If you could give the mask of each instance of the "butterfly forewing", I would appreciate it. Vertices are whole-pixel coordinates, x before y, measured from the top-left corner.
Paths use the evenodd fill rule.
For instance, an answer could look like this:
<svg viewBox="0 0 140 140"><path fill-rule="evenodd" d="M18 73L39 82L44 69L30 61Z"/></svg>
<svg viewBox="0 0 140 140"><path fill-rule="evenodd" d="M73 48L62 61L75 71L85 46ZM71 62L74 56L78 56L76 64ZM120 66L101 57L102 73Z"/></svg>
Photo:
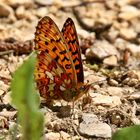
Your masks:
<svg viewBox="0 0 140 140"><path fill-rule="evenodd" d="M78 38L76 30L74 23L71 18L68 18L64 24L63 29L62 27L62 32L64 37L69 49L70 53L72 57L76 72L77 76L77 78L78 82L82 82L82 83L84 82L83 67L81 58L81 54L79 44Z"/></svg>
<svg viewBox="0 0 140 140"><path fill-rule="evenodd" d="M47 17L42 18L39 22L36 28L35 37L35 49L42 52L42 51L45 52L50 55L50 57L56 61L62 68L63 70L64 68L65 73L68 73L71 78L73 82L73 85L76 85L77 83L77 78L75 74L75 68L70 54L66 43L65 43L64 39L57 26L51 18L46 16Z"/></svg>

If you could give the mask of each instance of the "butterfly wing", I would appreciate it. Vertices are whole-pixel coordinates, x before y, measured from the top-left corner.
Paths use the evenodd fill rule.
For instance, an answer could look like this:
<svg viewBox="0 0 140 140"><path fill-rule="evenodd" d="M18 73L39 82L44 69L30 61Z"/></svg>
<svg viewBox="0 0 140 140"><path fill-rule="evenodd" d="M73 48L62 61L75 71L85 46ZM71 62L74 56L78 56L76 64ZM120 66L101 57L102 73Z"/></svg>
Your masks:
<svg viewBox="0 0 140 140"><path fill-rule="evenodd" d="M38 53L37 60L35 70L35 80L37 84L37 86L42 97L46 98L47 100L58 99L62 99L61 95L65 90L70 89L72 85L72 81L68 74L64 72L63 68L57 63L56 62L50 55L43 51L39 55Z"/></svg>
<svg viewBox="0 0 140 140"><path fill-rule="evenodd" d="M83 84L84 80L83 67L82 62L81 55L81 51L80 50L78 38L76 30L74 23L71 18L68 18L64 24L63 29L62 27L62 32L66 42L68 45L69 50L71 54L75 68L77 76L77 78L78 82L82 82Z"/></svg>
<svg viewBox="0 0 140 140"><path fill-rule="evenodd" d="M68 47L62 35L57 26L54 22L50 17L46 16L47 17L43 17L39 22L36 28L35 37L35 49L41 52L46 52L51 58L51 59L55 60L56 64L57 62L59 66L64 69L65 73L67 73L70 77L72 80L72 82L73 86L77 85L77 79L75 69L71 56L69 52Z"/></svg>
<svg viewBox="0 0 140 140"><path fill-rule="evenodd" d="M72 58L67 45L62 35L57 26L53 21L52 19L48 17L43 17L39 22L36 28L35 37L35 48L37 51L37 60L35 70L35 80L37 84L37 86L42 97L46 98L47 100L58 99L63 99L67 101L68 101L72 100L75 95L76 94L71 94L71 89L75 89L77 84L77 80L75 68L73 63Z"/></svg>

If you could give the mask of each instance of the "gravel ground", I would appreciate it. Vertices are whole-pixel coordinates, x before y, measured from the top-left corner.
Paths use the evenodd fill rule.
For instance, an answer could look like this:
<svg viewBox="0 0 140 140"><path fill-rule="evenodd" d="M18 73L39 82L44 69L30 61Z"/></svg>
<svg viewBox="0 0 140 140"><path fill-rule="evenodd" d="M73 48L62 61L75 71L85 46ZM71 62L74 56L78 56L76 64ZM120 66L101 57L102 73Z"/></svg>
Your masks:
<svg viewBox="0 0 140 140"><path fill-rule="evenodd" d="M93 85L89 92L90 97L84 96L75 102L74 112L72 117L70 117L70 106L66 106L65 102L56 101L54 105L50 108L46 107L44 103L41 104L41 111L44 113L45 119L44 140L65 140L70 139L77 140L75 139L92 140L110 140L113 133L120 128L136 124L140 124L140 69L140 6L140 0L100 0L96 1L90 0L71 0L70 2L66 0L19 0L1 0L0 5L0 100L0 138L10 139L10 128L16 125L16 120L17 112L10 104L10 91L9 87L13 72L17 69L33 50L33 43L35 28L39 19L47 15L53 19L60 29L67 18L71 17L74 21L77 31L82 51L82 55L84 70L85 82L88 80ZM21 136L19 133L17 139Z"/></svg>

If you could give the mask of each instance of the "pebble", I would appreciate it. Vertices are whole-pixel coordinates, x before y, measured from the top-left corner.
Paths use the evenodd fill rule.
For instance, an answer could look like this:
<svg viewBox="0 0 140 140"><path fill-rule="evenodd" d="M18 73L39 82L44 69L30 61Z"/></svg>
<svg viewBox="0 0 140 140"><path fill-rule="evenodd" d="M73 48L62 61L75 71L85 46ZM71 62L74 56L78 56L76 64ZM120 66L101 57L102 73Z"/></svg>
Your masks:
<svg viewBox="0 0 140 140"><path fill-rule="evenodd" d="M71 107L69 106L62 106L60 109L59 113L57 114L61 117L69 117L71 114Z"/></svg>
<svg viewBox="0 0 140 140"><path fill-rule="evenodd" d="M111 42L115 42L115 41L119 35L119 31L114 29L115 28L111 28L108 33L107 36L108 34L108 38Z"/></svg>
<svg viewBox="0 0 140 140"><path fill-rule="evenodd" d="M107 91L109 95L114 96L122 97L125 89L119 87L111 86L112 87L107 87Z"/></svg>
<svg viewBox="0 0 140 140"><path fill-rule="evenodd" d="M137 34L134 30L133 28L121 28L120 31L120 36L125 39L130 40L134 39L135 37L136 39Z"/></svg>
<svg viewBox="0 0 140 140"><path fill-rule="evenodd" d="M120 11L121 11L119 15L117 16L120 18L124 20L128 20L129 21L140 16L140 12L139 9L136 8L136 7L128 5L125 5L121 7Z"/></svg>
<svg viewBox="0 0 140 140"><path fill-rule="evenodd" d="M5 2L9 5L13 5L11 6L16 5L20 5L27 4L25 5L30 5L34 2L31 0L8 0Z"/></svg>
<svg viewBox="0 0 140 140"><path fill-rule="evenodd" d="M105 123L100 122L97 117L96 115L88 113L84 113L82 119L83 117L83 121L80 123L79 128L78 130L80 134L85 136L86 137L95 137L110 138L111 136L111 129L109 125Z"/></svg>
<svg viewBox="0 0 140 140"><path fill-rule="evenodd" d="M71 136L67 133L63 131L60 131L61 139L64 140L70 140L71 138Z"/></svg>
<svg viewBox="0 0 140 140"><path fill-rule="evenodd" d="M25 18L25 7L24 6L20 6L16 9L16 13L15 11L17 17L20 19L23 18Z"/></svg>
<svg viewBox="0 0 140 140"><path fill-rule="evenodd" d="M45 140L60 140L61 136L60 133L57 133L52 132L45 134L46 135L42 138Z"/></svg>
<svg viewBox="0 0 140 140"><path fill-rule="evenodd" d="M16 11L16 15L18 19L25 19L31 21L35 21L36 19L36 18L31 11L27 10L26 10L24 6L19 6ZM22 22L22 24L23 24L23 23Z"/></svg>
<svg viewBox="0 0 140 140"><path fill-rule="evenodd" d="M12 91L8 92L4 95L3 99L3 103L6 104L10 104L11 102L11 92Z"/></svg>
<svg viewBox="0 0 140 140"><path fill-rule="evenodd" d="M117 38L114 43L114 46L120 50L125 50L128 43L127 42L127 41L122 38Z"/></svg>
<svg viewBox="0 0 140 140"><path fill-rule="evenodd" d="M126 48L131 52L133 56L139 57L140 55L140 45L132 44L134 43L130 43L126 45Z"/></svg>
<svg viewBox="0 0 140 140"><path fill-rule="evenodd" d="M115 0L117 5L119 5L121 7L130 3L135 0Z"/></svg>
<svg viewBox="0 0 140 140"><path fill-rule="evenodd" d="M99 95L97 95L93 98L92 99L93 104L98 105L104 106L113 107L120 105L121 103L120 97L116 96L110 96L98 94Z"/></svg>
<svg viewBox="0 0 140 140"><path fill-rule="evenodd" d="M36 0L34 1L40 5L44 6L52 4L54 0Z"/></svg>
<svg viewBox="0 0 140 140"><path fill-rule="evenodd" d="M138 91L133 93L129 96L130 101L131 100L140 100L140 92Z"/></svg>
<svg viewBox="0 0 140 140"><path fill-rule="evenodd" d="M14 14L14 13L13 9L9 6L3 3L0 3L0 16L1 18L11 16L9 15L13 16Z"/></svg>
<svg viewBox="0 0 140 140"><path fill-rule="evenodd" d="M118 65L117 61L117 57L113 55L111 56L110 56L104 59L103 62L105 64L111 66L117 66Z"/></svg>
<svg viewBox="0 0 140 140"><path fill-rule="evenodd" d="M0 112L0 116L2 116L8 118L9 120L13 119L17 112L18 111L8 111L5 109L4 109Z"/></svg>
<svg viewBox="0 0 140 140"><path fill-rule="evenodd" d="M48 14L48 10L47 7L41 7L37 9L36 8L35 13L36 15L41 18L47 15Z"/></svg>
<svg viewBox="0 0 140 140"><path fill-rule="evenodd" d="M111 44L105 40L100 41L99 39L98 41L96 41L90 49L91 52L89 53L92 53L92 56L102 60L103 59L106 57L110 56L111 55L117 55L115 56L119 57L119 53L115 47Z"/></svg>
<svg viewBox="0 0 140 140"><path fill-rule="evenodd" d="M115 79L111 79L108 81L111 86L118 86L118 81L114 80Z"/></svg>

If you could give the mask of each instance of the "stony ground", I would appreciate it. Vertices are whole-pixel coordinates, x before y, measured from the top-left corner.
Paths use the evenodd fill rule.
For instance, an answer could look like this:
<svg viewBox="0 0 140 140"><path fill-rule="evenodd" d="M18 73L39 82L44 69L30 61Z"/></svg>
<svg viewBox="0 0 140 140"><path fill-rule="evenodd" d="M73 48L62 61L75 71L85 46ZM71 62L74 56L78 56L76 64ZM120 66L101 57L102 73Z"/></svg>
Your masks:
<svg viewBox="0 0 140 140"><path fill-rule="evenodd" d="M84 67L85 83L87 80L94 85L89 92L90 97L84 97L75 102L74 112L72 117L70 117L70 109L62 100L63 107L60 102L56 101L55 105L48 109L42 102L41 109L46 119L45 120L44 139L49 140L83 139L98 140L110 140L113 132L114 132L119 128L136 124L140 124L140 77L140 1L138 0L91 0L73 0L69 1L63 0L20 0L22 1L14 0L1 0L0 3L0 100L0 139L10 139L9 129L16 124L16 111L10 104L10 89L9 87L12 74L23 61L33 50L33 42L35 27L40 18L47 15L51 17L61 29L64 22L69 16L74 20L78 34L82 51L82 55ZM17 139L21 136L18 134Z"/></svg>

